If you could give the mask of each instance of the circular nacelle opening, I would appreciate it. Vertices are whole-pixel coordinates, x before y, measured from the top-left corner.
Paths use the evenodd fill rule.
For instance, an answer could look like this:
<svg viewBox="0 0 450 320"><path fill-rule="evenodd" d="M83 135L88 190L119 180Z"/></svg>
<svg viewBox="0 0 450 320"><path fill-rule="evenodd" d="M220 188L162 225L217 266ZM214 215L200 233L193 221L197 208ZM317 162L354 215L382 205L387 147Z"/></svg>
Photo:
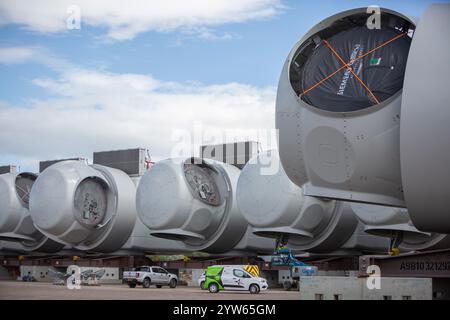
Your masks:
<svg viewBox="0 0 450 320"><path fill-rule="evenodd" d="M108 203L107 197L108 191L108 186L103 180L97 177L88 177L79 183L75 191L74 200L75 218L84 226L93 228L100 224L104 219L106 215Z"/></svg>
<svg viewBox="0 0 450 320"><path fill-rule="evenodd" d="M402 89L407 59L411 42L411 38L415 27L412 22L393 12L381 9L380 22L381 29L369 29L367 25L368 15L365 9L356 9L343 16L328 18L312 30L312 35L302 42L294 54L289 67L289 78L292 88L302 101L311 106L321 110L335 112L350 112L364 109L379 104L393 96Z"/></svg>
<svg viewBox="0 0 450 320"><path fill-rule="evenodd" d="M184 175L189 186L195 198L209 205L218 206L222 204L223 200L219 191L216 181L215 177L218 173L214 168L208 165L203 162L200 164L195 164L188 160L184 163L183 167L184 171Z"/></svg>
<svg viewBox="0 0 450 320"><path fill-rule="evenodd" d="M16 193L17 195L24 207L29 208L29 198L31 190L32 187L37 177L37 176L31 173L21 173L16 176L15 183L15 187Z"/></svg>
<svg viewBox="0 0 450 320"><path fill-rule="evenodd" d="M231 197L230 192L230 188L227 173L223 171L219 171L219 167L208 163L199 158L189 158L183 164L184 179L194 199L198 200L204 205L200 206L193 205L190 209L189 222L189 228L185 230L177 230L176 234L172 234L167 237L183 241L189 245L196 246L202 246L216 236L221 225L225 223L229 214Z"/></svg>

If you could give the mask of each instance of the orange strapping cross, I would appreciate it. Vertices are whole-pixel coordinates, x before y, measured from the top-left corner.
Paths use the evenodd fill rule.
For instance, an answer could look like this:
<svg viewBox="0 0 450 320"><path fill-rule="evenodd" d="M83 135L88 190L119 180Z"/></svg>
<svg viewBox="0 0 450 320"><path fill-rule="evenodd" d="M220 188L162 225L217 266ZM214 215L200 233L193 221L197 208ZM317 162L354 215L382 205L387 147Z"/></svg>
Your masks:
<svg viewBox="0 0 450 320"><path fill-rule="evenodd" d="M376 47L370 50L364 54L352 60L347 63L344 62L337 53L335 53L342 62L344 65L340 68L323 79L302 93L300 94L302 95L307 93L321 84L332 77L333 76L344 69L348 68L361 82L366 89L371 93L370 89L364 84L361 79L359 79L353 71L351 67L349 65L353 64L354 62L363 58L377 50L407 34L408 33L404 32L400 34L387 41ZM324 40L325 44L333 51L336 52L334 51L326 40ZM374 96L372 92L372 96L377 103L379 103L375 96Z"/></svg>
<svg viewBox="0 0 450 320"><path fill-rule="evenodd" d="M379 101L373 93L368 87L357 75L353 70L352 67L347 64L339 55L335 50L328 42L327 40L324 40L324 42L327 46L337 57L344 65L354 76L363 86L369 93L372 98L374 99L377 104L380 103Z"/></svg>

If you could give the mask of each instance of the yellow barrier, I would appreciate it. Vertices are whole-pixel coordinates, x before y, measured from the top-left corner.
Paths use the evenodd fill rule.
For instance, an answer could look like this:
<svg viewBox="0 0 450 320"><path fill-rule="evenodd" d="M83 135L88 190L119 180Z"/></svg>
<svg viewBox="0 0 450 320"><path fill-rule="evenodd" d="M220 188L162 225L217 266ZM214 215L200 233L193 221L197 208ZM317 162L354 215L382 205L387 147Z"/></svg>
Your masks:
<svg viewBox="0 0 450 320"><path fill-rule="evenodd" d="M246 265L244 268L244 270L253 275L257 277L259 277L260 273L259 267L256 265Z"/></svg>

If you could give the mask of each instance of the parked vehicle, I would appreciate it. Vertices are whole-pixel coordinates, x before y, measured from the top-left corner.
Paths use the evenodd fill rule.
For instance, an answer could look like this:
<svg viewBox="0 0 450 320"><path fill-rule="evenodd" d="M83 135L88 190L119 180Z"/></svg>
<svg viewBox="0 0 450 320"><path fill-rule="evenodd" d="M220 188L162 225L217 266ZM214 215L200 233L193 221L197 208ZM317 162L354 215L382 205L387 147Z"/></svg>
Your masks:
<svg viewBox="0 0 450 320"><path fill-rule="evenodd" d="M268 285L266 279L253 275L242 268L238 266L211 266L207 268L205 276L204 289L208 289L212 293L216 293L223 290L248 291L252 294L256 294L263 290L268 290Z"/></svg>
<svg viewBox="0 0 450 320"><path fill-rule="evenodd" d="M246 264L248 265L232 265L235 267L243 268L245 271L256 277L259 277L259 272L260 274L259 267L256 265L252 265ZM203 290L207 289L204 286L205 281L205 277L206 271L204 271L197 281L198 282L198 286Z"/></svg>
<svg viewBox="0 0 450 320"><path fill-rule="evenodd" d="M285 290L298 289L299 284L300 276L313 276L318 274L318 268L315 266L311 266L297 259L289 248L285 246L279 245L274 253L276 256L272 257L271 262L273 266L290 266L290 279L283 282L283 287Z"/></svg>
<svg viewBox="0 0 450 320"><path fill-rule="evenodd" d="M127 283L130 288L134 288L138 285L142 285L144 288L148 288L152 285L156 285L157 288L161 288L163 285L167 285L171 288L176 288L178 281L178 277L174 274L168 272L164 269L160 267L154 266L141 266L136 268L131 271L125 271L123 274L123 280Z"/></svg>
<svg viewBox="0 0 450 320"><path fill-rule="evenodd" d="M199 287L203 290L205 289L204 286L206 278L206 272L207 271L203 272L201 276L199 277L198 282Z"/></svg>

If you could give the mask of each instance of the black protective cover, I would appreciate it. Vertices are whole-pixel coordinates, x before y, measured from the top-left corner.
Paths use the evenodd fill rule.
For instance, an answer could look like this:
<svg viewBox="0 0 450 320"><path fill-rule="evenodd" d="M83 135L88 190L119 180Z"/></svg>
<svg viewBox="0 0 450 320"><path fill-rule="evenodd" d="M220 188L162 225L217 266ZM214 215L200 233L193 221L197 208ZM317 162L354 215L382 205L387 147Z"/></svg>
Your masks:
<svg viewBox="0 0 450 320"><path fill-rule="evenodd" d="M368 87L380 102L390 97L402 88L407 59L411 41L409 36L405 35L351 64L352 69ZM370 94L348 69L344 69L312 90L301 96L305 102L321 109L330 111L345 112L359 110L377 104ZM393 29L377 29L371 30L364 26L350 29L336 34L327 40L343 60L347 63L389 40L401 33ZM344 65L320 38L316 47L300 72L301 93L307 90L324 78Z"/></svg>

